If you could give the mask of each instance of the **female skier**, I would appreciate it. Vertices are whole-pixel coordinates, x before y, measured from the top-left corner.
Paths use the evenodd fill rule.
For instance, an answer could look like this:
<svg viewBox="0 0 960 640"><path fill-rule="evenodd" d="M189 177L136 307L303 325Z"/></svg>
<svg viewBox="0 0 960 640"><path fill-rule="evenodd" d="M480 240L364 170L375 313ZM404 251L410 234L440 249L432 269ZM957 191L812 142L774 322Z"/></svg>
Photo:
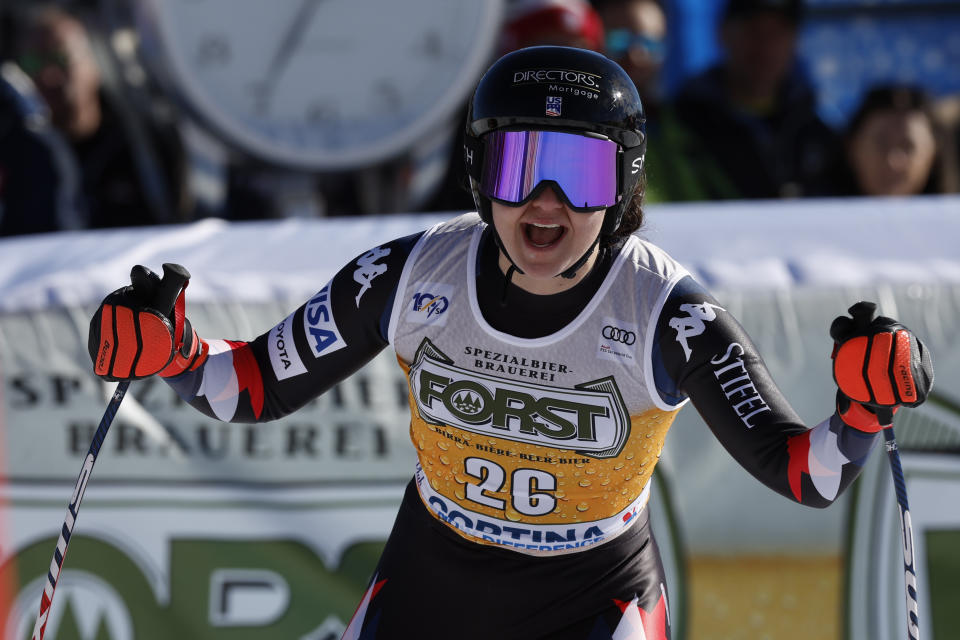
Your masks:
<svg viewBox="0 0 960 640"><path fill-rule="evenodd" d="M134 267L133 284L107 296L91 322L89 349L96 374L109 379L135 379L158 373L191 405L218 419L243 422L268 421L288 414L352 374L389 344L409 380L410 436L419 458L386 547L345 638L668 639L670 628L665 578L645 508L652 474L673 416L689 398L721 443L754 477L794 502L825 507L855 479L878 435L899 406L922 403L933 380L927 349L904 327L861 302L831 327L838 394L834 413L812 428L805 426L776 386L755 347L736 319L664 251L634 235L643 219L645 116L633 83L619 66L596 52L562 47L534 47L513 52L496 61L478 83L466 125L465 160L477 211L368 250L343 268L318 293L269 331L251 342L200 339L185 316L183 291L169 316L152 309L160 278L142 267Z"/></svg>

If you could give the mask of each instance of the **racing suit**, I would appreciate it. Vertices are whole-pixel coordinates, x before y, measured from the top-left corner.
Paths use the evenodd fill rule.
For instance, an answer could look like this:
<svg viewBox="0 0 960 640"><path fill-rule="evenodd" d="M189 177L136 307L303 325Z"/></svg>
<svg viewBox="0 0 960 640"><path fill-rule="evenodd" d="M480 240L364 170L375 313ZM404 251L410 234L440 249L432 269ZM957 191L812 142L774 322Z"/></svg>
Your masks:
<svg viewBox="0 0 960 640"><path fill-rule="evenodd" d="M381 560L344 638L670 638L669 608L662 566L646 513L650 479L674 416L689 399L723 446L751 475L791 500L814 507L828 506L856 477L877 437L845 425L836 413L809 429L781 394L747 334L732 315L663 250L635 236L603 250L591 272L569 290L549 296L533 295L504 280L492 235L476 214L468 214L374 248L341 269L320 291L273 328L251 342L208 340L209 356L201 367L168 380L184 399L210 416L237 422L267 421L287 415L359 369L389 344L409 381L410 435L418 460Z"/></svg>

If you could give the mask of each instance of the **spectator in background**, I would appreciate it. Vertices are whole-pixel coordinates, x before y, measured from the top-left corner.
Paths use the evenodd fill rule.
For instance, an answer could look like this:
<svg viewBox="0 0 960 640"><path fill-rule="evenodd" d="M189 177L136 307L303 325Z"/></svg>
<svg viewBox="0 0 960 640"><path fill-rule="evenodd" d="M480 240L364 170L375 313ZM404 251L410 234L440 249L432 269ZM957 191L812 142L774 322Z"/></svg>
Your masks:
<svg viewBox="0 0 960 640"><path fill-rule="evenodd" d="M604 47L604 28L598 13L587 0L516 0L507 4L497 58L520 48L541 45L570 46L602 52ZM475 208L464 171L462 154L463 142L463 127L458 124L455 133L456 137L442 184L436 193L424 207L424 211L467 211ZM465 105L456 123L464 123L466 116Z"/></svg>
<svg viewBox="0 0 960 640"><path fill-rule="evenodd" d="M937 123L933 114L932 100L921 88L906 86L877 86L867 92L849 122L845 137L845 148L848 165L845 182L841 190L844 195L897 196L945 192L945 179L941 152L938 145Z"/></svg>
<svg viewBox="0 0 960 640"><path fill-rule="evenodd" d="M604 44L604 28L599 15L587 0L515 0L508 4L501 37L500 56L521 48L543 45L567 46L602 51Z"/></svg>
<svg viewBox="0 0 960 640"><path fill-rule="evenodd" d="M77 197L78 169L66 143L49 121L49 113L26 74L12 61L0 63L0 236L45 232L63 229L78 229L86 225Z"/></svg>
<svg viewBox="0 0 960 640"><path fill-rule="evenodd" d="M831 177L841 150L839 137L817 116L814 90L795 62L797 34L802 12L801 0L728 0L719 28L720 43L725 55L721 62L684 83L677 95L675 105L679 117L701 140L716 162L723 167L739 198L769 198L824 195L830 192Z"/></svg>
<svg viewBox="0 0 960 640"><path fill-rule="evenodd" d="M943 130L943 137L937 137L943 142L940 146L943 174L943 191L949 193L960 193L960 94L952 94L940 98L935 101L933 110L939 128Z"/></svg>
<svg viewBox="0 0 960 640"><path fill-rule="evenodd" d="M94 228L133 226L184 220L187 207L184 151L179 133L174 125L156 122L122 103L117 92L112 92L106 84L92 47L91 34L80 19L56 7L44 6L26 14L17 45L18 63L32 79L49 109L52 122L68 141L81 170L80 186L89 226Z"/></svg>
<svg viewBox="0 0 960 640"><path fill-rule="evenodd" d="M662 4L657 0L593 0L602 21L605 34L604 53L619 64L634 81L648 117L655 114L662 102L660 76L666 52L667 16Z"/></svg>
<svg viewBox="0 0 960 640"><path fill-rule="evenodd" d="M661 2L657 0L594 0L594 4L601 18L605 34L604 54L619 64L633 80L643 103L647 119L648 148L646 166L649 179L646 192L647 202L735 198L733 186L711 156L705 152L699 139L680 123L674 111L664 99L661 76L666 53L667 15Z"/></svg>

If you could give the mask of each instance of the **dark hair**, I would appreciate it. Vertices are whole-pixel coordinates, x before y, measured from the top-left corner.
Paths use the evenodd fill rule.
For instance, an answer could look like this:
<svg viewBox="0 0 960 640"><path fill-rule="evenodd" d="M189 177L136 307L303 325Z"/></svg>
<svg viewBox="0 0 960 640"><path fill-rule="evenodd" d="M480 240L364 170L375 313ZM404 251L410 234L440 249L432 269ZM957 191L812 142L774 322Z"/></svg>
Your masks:
<svg viewBox="0 0 960 640"><path fill-rule="evenodd" d="M878 85L869 89L862 97L858 107L849 120L846 129L848 139L857 133L867 117L878 111L893 110L902 112L909 111L921 111L931 122L935 122L932 106L932 101L928 93L922 88L911 85Z"/></svg>
<svg viewBox="0 0 960 640"><path fill-rule="evenodd" d="M944 191L944 166L938 120L934 114L932 98L925 89L912 85L902 85L884 84L874 86L865 92L856 110L847 123L844 134L844 141L849 145L859 132L868 118L878 112L891 110L902 113L917 111L923 114L930 124L935 142L935 156L927 182L921 193L940 193Z"/></svg>
<svg viewBox="0 0 960 640"><path fill-rule="evenodd" d="M612 245L617 244L641 228L644 221L643 203L647 181L646 171L642 169L640 177L635 187L630 200L625 208L619 225L612 234L601 239L601 243L605 245Z"/></svg>

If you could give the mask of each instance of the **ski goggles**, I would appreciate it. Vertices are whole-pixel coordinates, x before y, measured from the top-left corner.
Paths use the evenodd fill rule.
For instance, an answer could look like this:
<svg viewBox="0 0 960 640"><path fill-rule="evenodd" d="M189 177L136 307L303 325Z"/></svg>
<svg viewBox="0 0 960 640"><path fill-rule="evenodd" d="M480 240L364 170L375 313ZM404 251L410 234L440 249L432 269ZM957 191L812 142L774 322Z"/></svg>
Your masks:
<svg viewBox="0 0 960 640"><path fill-rule="evenodd" d="M538 194L550 183L557 185L570 209L581 212L597 210L612 206L618 202L618 178L620 163L618 144L608 139L555 131L522 131L496 130L484 136L483 158L478 177L480 194L502 203L515 206L523 204Z"/></svg>

